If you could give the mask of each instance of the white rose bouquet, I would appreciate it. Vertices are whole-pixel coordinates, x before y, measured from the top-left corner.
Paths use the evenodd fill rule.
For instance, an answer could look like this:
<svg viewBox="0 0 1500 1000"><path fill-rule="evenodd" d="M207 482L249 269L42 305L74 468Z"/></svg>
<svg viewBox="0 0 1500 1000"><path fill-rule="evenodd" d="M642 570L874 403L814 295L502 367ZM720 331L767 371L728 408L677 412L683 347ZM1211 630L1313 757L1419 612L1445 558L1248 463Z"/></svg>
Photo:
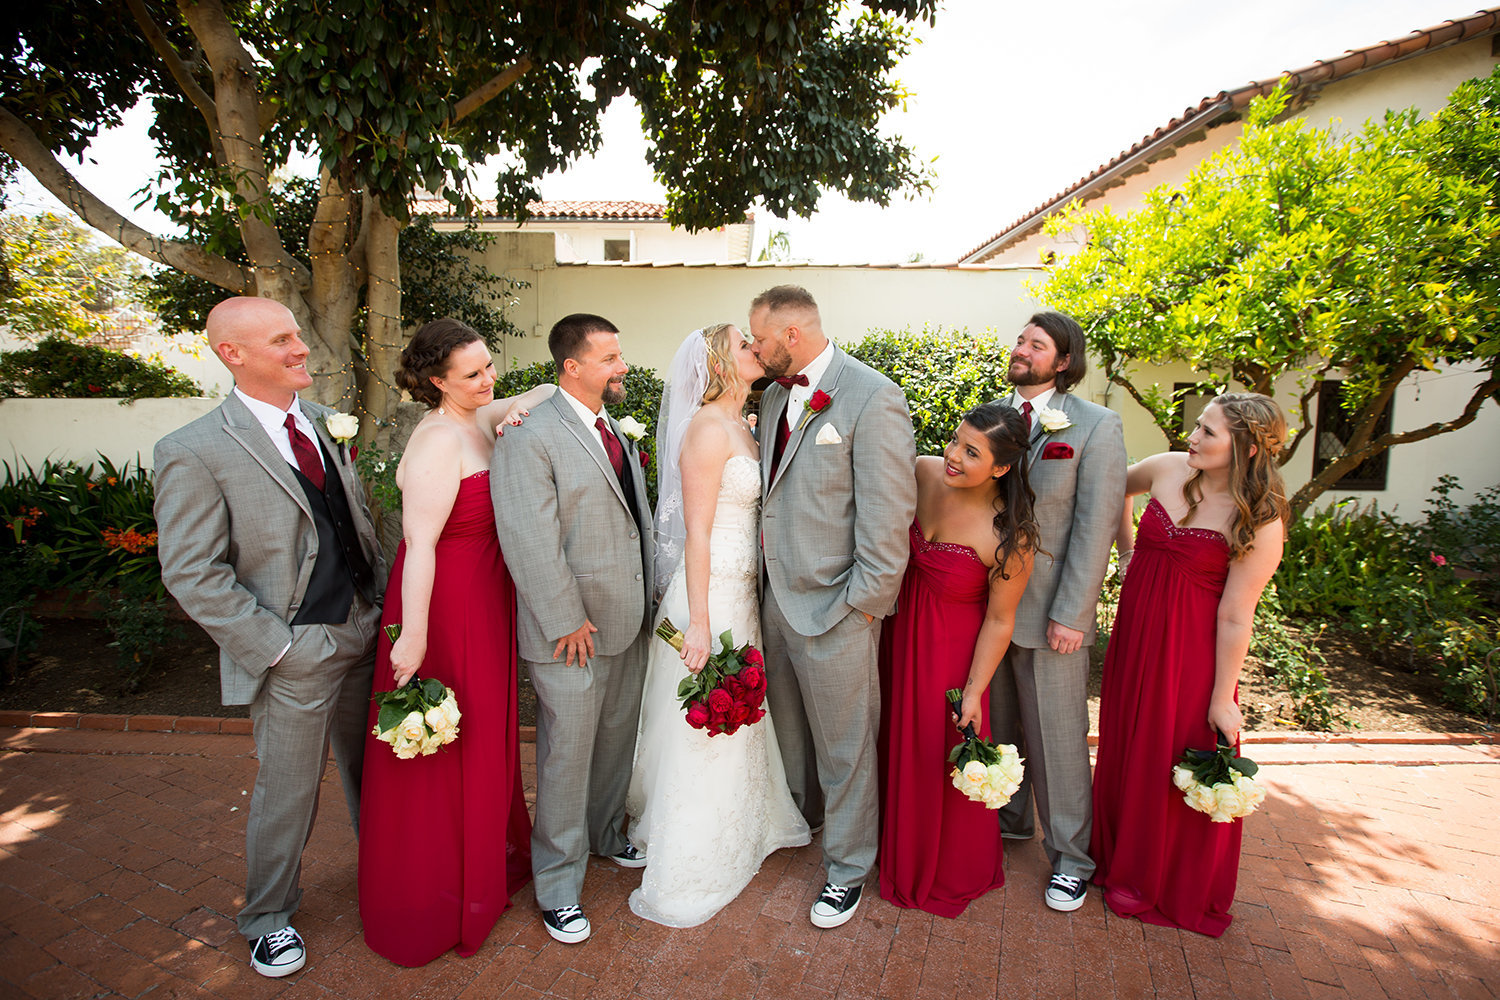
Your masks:
<svg viewBox="0 0 1500 1000"><path fill-rule="evenodd" d="M430 755L443 746L456 740L461 715L454 692L436 679L423 679L413 676L404 687L389 691L376 693L373 697L378 709L377 721L371 732L378 740L388 743L399 759L410 759L418 755ZM384 631L393 643L399 636L400 624L384 626Z"/></svg>
<svg viewBox="0 0 1500 1000"><path fill-rule="evenodd" d="M1006 804L1019 788L1025 772L1023 760L1013 744L994 745L979 737L971 724L960 731L965 738L948 753L948 761L954 764L950 777L953 785L971 800L983 803L986 808L998 809ZM949 689L946 693L949 704L955 712L959 711L962 694L960 689Z"/></svg>
<svg viewBox="0 0 1500 1000"><path fill-rule="evenodd" d="M1265 787L1253 779L1259 768L1254 761L1237 755L1233 747L1227 744L1220 734L1218 746L1211 751L1188 748L1181 759L1172 769L1172 782L1183 794L1185 803L1192 809L1207 814L1212 821L1226 823L1247 816L1255 810L1266 797Z"/></svg>

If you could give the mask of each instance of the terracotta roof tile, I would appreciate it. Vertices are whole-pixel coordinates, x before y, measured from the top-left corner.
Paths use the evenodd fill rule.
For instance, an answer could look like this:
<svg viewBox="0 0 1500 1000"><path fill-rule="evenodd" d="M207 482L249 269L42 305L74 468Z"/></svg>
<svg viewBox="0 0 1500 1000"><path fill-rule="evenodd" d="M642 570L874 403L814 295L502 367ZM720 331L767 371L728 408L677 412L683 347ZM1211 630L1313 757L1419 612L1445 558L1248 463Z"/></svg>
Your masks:
<svg viewBox="0 0 1500 1000"><path fill-rule="evenodd" d="M575 200L571 201L535 201L528 203L531 220L600 220L665 221L667 207L665 203L655 203L639 201ZM445 218L460 218L453 214L452 206L444 198L427 196L415 198L411 206L414 214L429 215ZM471 217L501 221L514 221L511 215L498 215L495 199L476 201L476 210ZM746 220L753 220L753 213L746 212Z"/></svg>
<svg viewBox="0 0 1500 1000"><path fill-rule="evenodd" d="M1045 219L1068 202L1091 192L1142 159L1149 161L1165 147L1173 144L1182 136L1213 125L1247 107L1253 98L1270 93L1285 79L1294 95L1306 96L1321 85L1417 54L1500 32L1500 6L1430 28L1419 30L1393 41L1384 41L1348 52L1331 60L1320 60L1311 65L1204 98L1196 107L1191 107L1058 194L1034 208L995 235L958 258L965 263L982 263L1040 228Z"/></svg>

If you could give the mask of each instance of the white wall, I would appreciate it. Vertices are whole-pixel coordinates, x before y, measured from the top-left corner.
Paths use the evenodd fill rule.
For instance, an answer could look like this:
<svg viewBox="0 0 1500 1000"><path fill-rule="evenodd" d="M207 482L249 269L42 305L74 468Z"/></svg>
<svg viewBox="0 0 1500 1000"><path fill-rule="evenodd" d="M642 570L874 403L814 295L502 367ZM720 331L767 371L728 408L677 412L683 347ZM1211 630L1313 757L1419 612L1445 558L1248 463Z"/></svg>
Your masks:
<svg viewBox="0 0 1500 1000"><path fill-rule="evenodd" d="M149 469L152 464L152 453L156 440L216 407L221 400L200 397L183 399L143 399L124 404L118 399L0 399L0 458L14 468L25 463L39 468L44 460L94 462L102 454L117 465L137 462Z"/></svg>
<svg viewBox="0 0 1500 1000"><path fill-rule="evenodd" d="M518 226L512 223L481 223L479 229L500 233L551 233L555 242L555 260L566 263L606 261L604 240L631 240L631 261L684 262L746 262L753 237L753 223L737 224L708 230L690 231L670 226L664 221L638 220L606 220L575 222L534 219ZM462 229L463 223L436 223L434 228L444 231Z"/></svg>

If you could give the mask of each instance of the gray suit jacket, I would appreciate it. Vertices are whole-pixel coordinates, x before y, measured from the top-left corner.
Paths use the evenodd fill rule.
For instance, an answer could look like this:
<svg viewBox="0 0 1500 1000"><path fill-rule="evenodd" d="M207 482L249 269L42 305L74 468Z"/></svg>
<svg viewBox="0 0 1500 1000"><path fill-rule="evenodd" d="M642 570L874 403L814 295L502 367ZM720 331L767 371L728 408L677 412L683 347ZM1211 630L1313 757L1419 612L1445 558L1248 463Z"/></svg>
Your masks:
<svg viewBox="0 0 1500 1000"><path fill-rule="evenodd" d="M767 576L786 619L801 635L823 635L854 608L880 619L892 611L909 555L908 531L916 508L915 445L905 397L894 383L838 348L817 387L832 398L824 409L794 423L775 480L770 476L778 424L788 402L789 390L773 383L761 400L763 502L762 515L763 548ZM819 434L838 437L837 442L817 444Z"/></svg>
<svg viewBox="0 0 1500 1000"><path fill-rule="evenodd" d="M294 648L322 625L289 625L300 608L318 553L318 538L307 499L292 470L248 408L233 394L218 408L161 439L154 449L155 504L163 582L190 617L206 630L221 650L221 694L224 704L252 703L270 666L291 641ZM344 486L363 551L373 570L377 590L383 593L388 573L364 493L347 448L334 443L322 422L333 410L310 401L300 401Z"/></svg>
<svg viewBox="0 0 1500 1000"><path fill-rule="evenodd" d="M1030 483L1036 495L1035 512L1043 553L1037 554L1029 581L1017 610L1012 642L1019 646L1036 649L1047 647L1046 632L1049 619L1084 633L1086 643L1092 640L1097 624L1097 606L1111 546L1123 510L1126 462L1121 419L1116 412L1061 391L1053 395L1050 406L1067 414L1073 426L1048 434L1034 418L1030 454ZM1073 450L1072 458L1042 459L1048 445L1065 444Z"/></svg>
<svg viewBox="0 0 1500 1000"><path fill-rule="evenodd" d="M590 621L599 630L593 637L597 654L617 655L627 649L651 619L653 544L650 509L638 449L611 418L609 423L624 447L626 472L631 476L643 526L635 523L618 480L605 457L596 428L585 426L560 391L536 407L521 425L507 428L493 451L491 485L499 541L518 593L519 649L523 659L550 663L558 640Z"/></svg>

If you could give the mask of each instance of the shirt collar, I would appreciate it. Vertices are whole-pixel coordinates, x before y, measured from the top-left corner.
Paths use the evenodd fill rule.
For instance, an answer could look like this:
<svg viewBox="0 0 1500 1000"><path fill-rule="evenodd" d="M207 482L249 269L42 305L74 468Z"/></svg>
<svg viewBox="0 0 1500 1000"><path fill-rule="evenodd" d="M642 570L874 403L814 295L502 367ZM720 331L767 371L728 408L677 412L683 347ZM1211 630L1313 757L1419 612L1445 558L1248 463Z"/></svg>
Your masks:
<svg viewBox="0 0 1500 1000"><path fill-rule="evenodd" d="M822 351L802 369L801 374L807 375L809 390L817 388L821 379L826 372L834 356L834 346L833 341L829 340Z"/></svg>
<svg viewBox="0 0 1500 1000"><path fill-rule="evenodd" d="M248 395L236 386L232 391L249 410L259 423L271 434L283 432L287 415L291 412L299 429L310 436L314 428L300 407L298 397L294 397L291 409L283 409Z"/></svg>
<svg viewBox="0 0 1500 1000"><path fill-rule="evenodd" d="M1034 412L1038 412L1047 406L1057 392L1055 384L1030 400ZM1019 411L1024 400L1020 395L1018 389L1012 393L1011 406Z"/></svg>
<svg viewBox="0 0 1500 1000"><path fill-rule="evenodd" d="M587 426L593 428L600 417L604 415L604 409L601 404L599 411L591 411L589 407L566 390L560 388L560 392Z"/></svg>

